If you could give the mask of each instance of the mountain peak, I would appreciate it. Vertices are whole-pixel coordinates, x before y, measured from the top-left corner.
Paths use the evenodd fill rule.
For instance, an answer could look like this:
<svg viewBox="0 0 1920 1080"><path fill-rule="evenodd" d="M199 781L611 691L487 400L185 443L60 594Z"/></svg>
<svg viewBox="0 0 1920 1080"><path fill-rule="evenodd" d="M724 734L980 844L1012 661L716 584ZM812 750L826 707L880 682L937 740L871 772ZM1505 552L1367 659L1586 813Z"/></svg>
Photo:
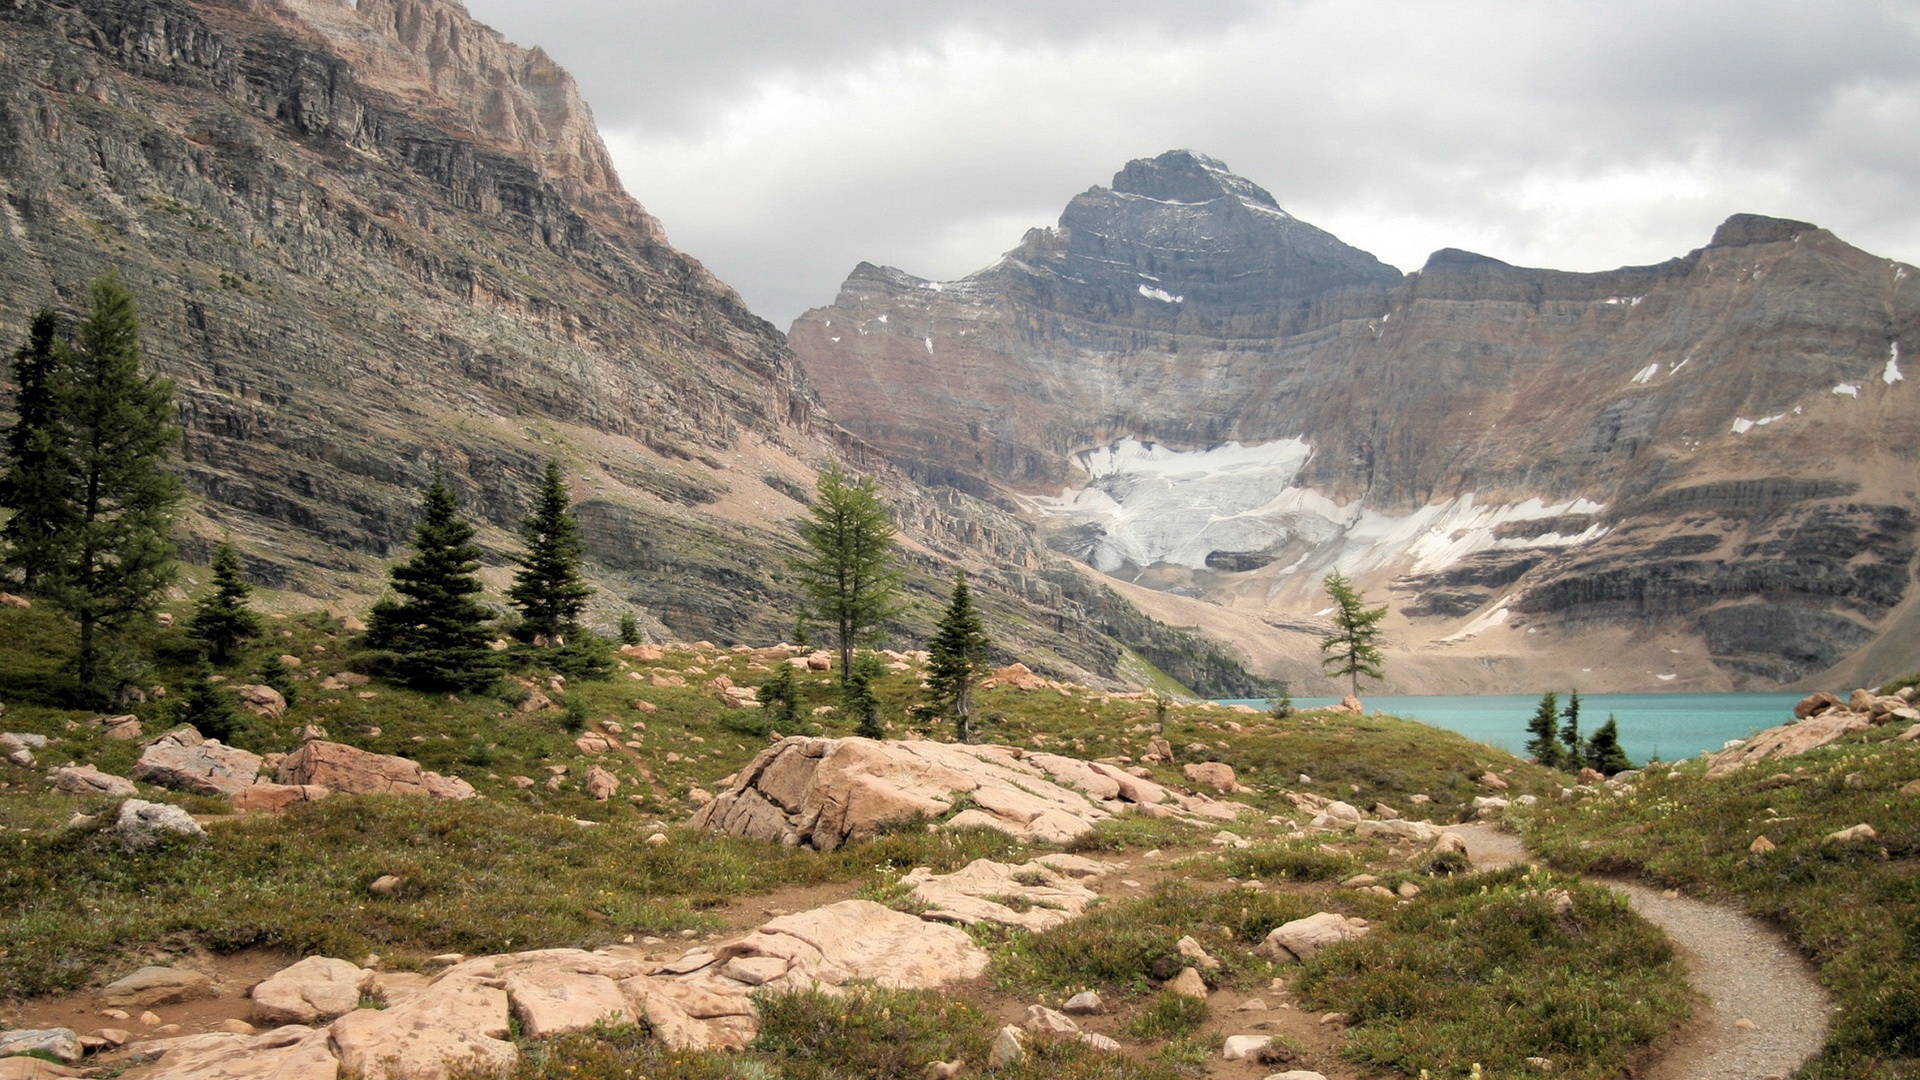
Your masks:
<svg viewBox="0 0 1920 1080"><path fill-rule="evenodd" d="M1802 233L1819 231L1819 227L1810 223L1761 215L1742 213L1731 216L1717 228L1709 247L1732 247L1764 243L1789 242Z"/></svg>
<svg viewBox="0 0 1920 1080"><path fill-rule="evenodd" d="M1136 195L1165 202L1204 203L1229 195L1277 211L1279 207L1273 196L1258 185L1231 172L1226 164L1207 155L1190 150L1175 149L1153 158L1132 160L1114 176L1111 189L1117 193Z"/></svg>

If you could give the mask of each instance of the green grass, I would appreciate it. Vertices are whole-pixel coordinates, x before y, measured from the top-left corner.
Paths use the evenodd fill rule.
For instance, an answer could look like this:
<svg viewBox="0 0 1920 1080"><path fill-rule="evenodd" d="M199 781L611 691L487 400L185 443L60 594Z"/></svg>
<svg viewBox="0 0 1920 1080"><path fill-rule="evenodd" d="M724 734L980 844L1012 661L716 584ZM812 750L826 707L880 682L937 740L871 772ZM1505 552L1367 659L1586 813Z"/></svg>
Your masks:
<svg viewBox="0 0 1920 1080"><path fill-rule="evenodd" d="M1577 870L1635 874L1698 897L1733 904L1780 927L1794 945L1810 958L1839 1005L1826 1048L1799 1074L1809 1080L1920 1078L1920 796L1898 794L1904 785L1920 777L1920 744L1893 741L1884 727L1790 760L1759 763L1723 779L1706 781L1701 763L1646 774L1630 794L1546 802L1518 819L1530 843L1555 865ZM1841 843L1824 839L1829 833L1864 822L1879 832L1876 840ZM1760 834L1777 846L1770 854L1754 854L1748 849Z"/></svg>
<svg viewBox="0 0 1920 1080"><path fill-rule="evenodd" d="M1525 1059L1540 1056L1553 1061L1553 1075L1597 1079L1619 1075L1634 1050L1652 1044L1687 1016L1692 1005L1681 966L1663 935L1633 914L1625 899L1605 888L1535 868L1514 869L1432 882L1420 902L1391 909L1368 937L1324 950L1305 964L1295 988L1312 1009L1346 1012L1352 1025L1343 1053L1360 1064L1415 1075L1425 1068L1437 1076L1465 1076L1471 1062L1481 1062L1493 1076L1522 1075L1535 1071ZM1573 902L1565 914L1557 914L1552 893L1563 889Z"/></svg>
<svg viewBox="0 0 1920 1080"><path fill-rule="evenodd" d="M1146 1041L1165 1041L1186 1039L1196 1034L1210 1017L1210 1009L1206 1000L1163 990L1151 1000L1145 1009L1122 1028L1122 1033L1129 1038Z"/></svg>

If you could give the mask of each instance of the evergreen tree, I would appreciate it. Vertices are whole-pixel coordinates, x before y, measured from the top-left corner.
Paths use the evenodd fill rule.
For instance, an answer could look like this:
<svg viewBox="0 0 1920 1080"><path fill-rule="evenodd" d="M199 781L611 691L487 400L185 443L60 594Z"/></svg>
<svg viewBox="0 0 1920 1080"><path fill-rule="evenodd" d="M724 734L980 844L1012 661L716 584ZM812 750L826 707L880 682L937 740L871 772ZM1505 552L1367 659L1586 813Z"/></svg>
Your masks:
<svg viewBox="0 0 1920 1080"><path fill-rule="evenodd" d="M885 730L879 716L879 702L873 691L873 683L884 669L874 654L869 653L860 656L843 682L843 703L845 710L856 721L856 734L873 739L885 739Z"/></svg>
<svg viewBox="0 0 1920 1080"><path fill-rule="evenodd" d="M757 697L772 725L789 734L795 733L799 725L797 690L792 662L785 660L775 663L773 675L757 689Z"/></svg>
<svg viewBox="0 0 1920 1080"><path fill-rule="evenodd" d="M134 297L112 273L92 284L90 312L72 349L56 348L54 387L55 419L47 428L61 458L72 510L59 514L65 521L48 542L53 558L43 572L41 591L53 606L77 622L79 644L73 665L82 697L93 704L111 700L114 681L101 665L102 638L153 612L175 573L174 546L168 536L180 490L179 480L160 467L178 434L170 419L174 399L171 382L141 373L142 355Z"/></svg>
<svg viewBox="0 0 1920 1080"><path fill-rule="evenodd" d="M213 592L198 601L190 626L191 636L205 643L211 658L217 665L228 662L239 643L259 635L262 628L260 617L248 605L252 588L242 575L239 557L230 540L219 545L212 561Z"/></svg>
<svg viewBox="0 0 1920 1080"><path fill-rule="evenodd" d="M1324 586L1337 607L1334 616L1335 630L1321 639L1322 665L1329 675L1350 677L1353 696L1358 697L1360 677L1382 680L1383 655L1377 644L1382 632L1379 624L1388 611L1386 605L1367 609L1361 596L1343 575L1336 571L1326 577Z"/></svg>
<svg viewBox="0 0 1920 1080"><path fill-rule="evenodd" d="M844 687L851 678L855 647L896 612L902 573L895 563L893 546L894 527L871 478L852 483L837 464L822 473L817 484L818 497L809 510L809 518L800 523L799 532L812 553L793 562L813 614L834 629L841 658L841 679Z"/></svg>
<svg viewBox="0 0 1920 1080"><path fill-rule="evenodd" d="M953 716L957 741L968 744L972 737L972 692L974 681L990 661L990 643L979 615L972 605L965 575L964 571L957 574L950 601L929 644L929 688L937 708Z"/></svg>
<svg viewBox="0 0 1920 1080"><path fill-rule="evenodd" d="M0 505L15 511L0 531L6 570L19 572L22 589L32 592L58 560L56 540L74 521L77 506L70 480L70 464L61 431L57 386L58 364L67 347L58 340L58 317L49 309L41 309L31 321L27 338L14 355L16 423L8 430L8 469L0 478Z"/></svg>
<svg viewBox="0 0 1920 1080"><path fill-rule="evenodd" d="M491 612L474 599L483 589L475 573L480 565L480 550L473 542L474 528L459 516L457 498L436 468L423 500L423 519L414 532L415 555L390 569L391 584L403 599L382 598L371 611L366 634L368 645L397 653L397 672L405 682L425 690L481 689L494 678L496 666L488 646Z"/></svg>
<svg viewBox="0 0 1920 1080"><path fill-rule="evenodd" d="M298 685L293 678L291 670L278 654L271 654L262 664L259 670L259 680L262 685L268 686L280 693L287 706L291 707L296 703L298 692Z"/></svg>
<svg viewBox="0 0 1920 1080"><path fill-rule="evenodd" d="M1559 710L1557 694L1549 690L1543 696L1535 713L1528 723L1528 731L1531 737L1524 747L1539 764L1551 768L1561 768L1565 762L1559 736Z"/></svg>
<svg viewBox="0 0 1920 1080"><path fill-rule="evenodd" d="M1610 713L1607 722L1597 729L1586 744L1586 765L1608 776L1631 769L1633 765L1620 744L1616 718Z"/></svg>
<svg viewBox="0 0 1920 1080"><path fill-rule="evenodd" d="M1281 681L1278 695L1267 700L1269 718L1276 720L1283 720L1290 719L1294 714L1296 709L1290 693L1290 684Z"/></svg>
<svg viewBox="0 0 1920 1080"><path fill-rule="evenodd" d="M527 550L515 560L520 565L507 596L522 614L522 632L531 640L551 647L560 645L573 630L593 590L580 575L584 551L576 522L570 510L570 496L559 461L550 460L530 511L522 525L522 537Z"/></svg>
<svg viewBox="0 0 1920 1080"><path fill-rule="evenodd" d="M636 616L630 613L621 615L618 628L618 640L622 646L641 644L641 636Z"/></svg>
<svg viewBox="0 0 1920 1080"><path fill-rule="evenodd" d="M1577 689L1570 692L1567 704L1561 714L1563 723L1560 729L1560 739L1565 748L1564 757L1570 769L1576 769L1583 760L1584 750L1580 721L1580 698Z"/></svg>
<svg viewBox="0 0 1920 1080"><path fill-rule="evenodd" d="M230 694L212 681L212 667L203 658L183 686L173 710L174 722L192 725L203 737L232 745L243 732L243 721Z"/></svg>

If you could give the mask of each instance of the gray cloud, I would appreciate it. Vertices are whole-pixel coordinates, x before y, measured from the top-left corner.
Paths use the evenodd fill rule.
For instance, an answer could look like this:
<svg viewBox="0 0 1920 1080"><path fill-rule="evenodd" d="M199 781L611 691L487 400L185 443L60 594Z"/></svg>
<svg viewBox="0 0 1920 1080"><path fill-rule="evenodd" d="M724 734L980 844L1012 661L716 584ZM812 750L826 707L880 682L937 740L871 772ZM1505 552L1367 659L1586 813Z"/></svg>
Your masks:
<svg viewBox="0 0 1920 1080"><path fill-rule="evenodd" d="M1439 5L1410 0L958 2L719 0L707 3L472 0L473 13L523 44L540 44L580 80L629 189L665 222L670 235L778 324L830 299L847 270L863 258L931 277L955 277L988 264L1029 226L1051 223L1073 193L1106 181L1128 159L1184 145L1215 155L1267 188L1291 211L1408 270L1442 245L1467 248L1519 263L1586 270L1657 261L1700 245L1727 214L1745 210L1813 220L1866 249L1912 262L1920 247L1920 15L1905 3L1568 0L1550 5L1501 0Z"/></svg>

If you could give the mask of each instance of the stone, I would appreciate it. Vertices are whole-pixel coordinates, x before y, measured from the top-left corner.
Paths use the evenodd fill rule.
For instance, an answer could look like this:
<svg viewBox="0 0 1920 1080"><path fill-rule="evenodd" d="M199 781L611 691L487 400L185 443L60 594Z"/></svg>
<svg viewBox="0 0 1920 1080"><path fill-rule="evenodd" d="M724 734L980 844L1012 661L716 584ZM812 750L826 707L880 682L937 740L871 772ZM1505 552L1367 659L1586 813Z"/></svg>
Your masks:
<svg viewBox="0 0 1920 1080"><path fill-rule="evenodd" d="M404 879L396 875L387 874L376 877L368 886L368 890L371 894L382 897L391 897L397 894L404 885Z"/></svg>
<svg viewBox="0 0 1920 1080"><path fill-rule="evenodd" d="M522 1032L531 1038L544 1038L568 1032L585 1030L601 1022L632 1023L641 1018L616 979L599 972L545 968L531 968L506 975L505 986L513 1015L519 1020Z"/></svg>
<svg viewBox="0 0 1920 1080"><path fill-rule="evenodd" d="M102 772L92 765L66 766L55 769L51 777L54 790L63 793L80 795L129 796L136 794L137 789L133 782L127 779Z"/></svg>
<svg viewBox="0 0 1920 1080"><path fill-rule="evenodd" d="M87 1075L78 1069L32 1057L0 1058L0 1080L55 1080L59 1078L80 1077Z"/></svg>
<svg viewBox="0 0 1920 1080"><path fill-rule="evenodd" d="M1006 1025L999 1029L991 1045L988 1060L989 1069L997 1070L1023 1061L1026 1056L1024 1034L1020 1028L1012 1025Z"/></svg>
<svg viewBox="0 0 1920 1080"><path fill-rule="evenodd" d="M1726 776L1754 762L1793 756L1825 745L1854 732L1867 730L1872 726L1867 719L1850 712L1832 711L1799 722L1769 729L1749 738L1742 746L1710 756L1711 763L1706 774L1709 779Z"/></svg>
<svg viewBox="0 0 1920 1080"><path fill-rule="evenodd" d="M477 793L463 780L427 771L417 762L405 758L376 754L338 743L316 740L305 743L282 762L277 771L278 783L292 785L318 785L340 793L414 795L458 799L474 798Z"/></svg>
<svg viewBox="0 0 1920 1080"><path fill-rule="evenodd" d="M1080 1032L1078 1038L1083 1044L1096 1051L1104 1053L1114 1053L1119 1051L1123 1048L1118 1041L1109 1036L1092 1032Z"/></svg>
<svg viewBox="0 0 1920 1080"><path fill-rule="evenodd" d="M929 989L976 977L984 971L989 957L962 929L921 920L867 900L849 900L770 920L745 939L723 949L722 956L771 955L795 959L814 978L838 985L851 979L870 979L881 985L901 989ZM794 942L802 943L808 948L796 951Z"/></svg>
<svg viewBox="0 0 1920 1080"><path fill-rule="evenodd" d="M1811 694L1797 703L1793 711L1795 719L1804 720L1836 707L1844 705L1841 699L1830 693L1822 691Z"/></svg>
<svg viewBox="0 0 1920 1080"><path fill-rule="evenodd" d="M1255 950L1259 954L1281 962L1308 959L1321 949L1340 942L1365 937L1371 928L1365 919L1347 917L1329 912L1321 912L1305 918L1291 921L1273 929Z"/></svg>
<svg viewBox="0 0 1920 1080"><path fill-rule="evenodd" d="M759 986L782 979L792 967L788 958L775 956L738 956L728 960L720 972L726 977L749 986Z"/></svg>
<svg viewBox="0 0 1920 1080"><path fill-rule="evenodd" d="M101 718L96 722L102 729L102 737L116 741L132 741L141 738L144 733L142 725L138 717L131 714Z"/></svg>
<svg viewBox="0 0 1920 1080"><path fill-rule="evenodd" d="M925 1080L955 1080L964 1072L964 1064L962 1060L957 1059L953 1061L936 1061L928 1063L922 1074Z"/></svg>
<svg viewBox="0 0 1920 1080"><path fill-rule="evenodd" d="M1221 1057L1225 1061L1239 1061L1257 1057L1258 1053L1272 1044L1272 1036L1262 1035L1237 1035L1228 1037L1224 1040Z"/></svg>
<svg viewBox="0 0 1920 1080"><path fill-rule="evenodd" d="M152 847L171 838L182 837L196 839L205 837L204 829L185 811L175 806L130 798L122 803L112 831L122 845L130 850Z"/></svg>
<svg viewBox="0 0 1920 1080"><path fill-rule="evenodd" d="M597 764L589 766L584 782L585 789L596 801L606 801L617 792L620 786L620 780L611 772Z"/></svg>
<svg viewBox="0 0 1920 1080"><path fill-rule="evenodd" d="M138 762L129 773L134 780L204 795L230 795L254 782L260 772L261 758L257 755L204 738L193 727L184 725L157 737L145 747Z"/></svg>
<svg viewBox="0 0 1920 1080"><path fill-rule="evenodd" d="M233 1018L228 1018L220 1022L217 1026L220 1031L243 1035L253 1035L258 1033L258 1029L252 1024L244 1020Z"/></svg>
<svg viewBox="0 0 1920 1080"><path fill-rule="evenodd" d="M1851 694L1849 700L1849 708L1856 712L1865 713L1870 712L1874 704L1876 697L1871 691L1857 687Z"/></svg>
<svg viewBox="0 0 1920 1080"><path fill-rule="evenodd" d="M44 1054L51 1056L66 1064L72 1064L81 1060L83 1054L78 1035L69 1028L47 1028L43 1029L23 1029L0 1031L0 1058L17 1055Z"/></svg>
<svg viewBox="0 0 1920 1080"><path fill-rule="evenodd" d="M1235 772L1230 765L1219 762L1200 762L1183 765L1183 774L1189 782L1207 786L1222 793L1231 794L1244 790L1238 782Z"/></svg>
<svg viewBox="0 0 1920 1080"><path fill-rule="evenodd" d="M235 687L234 692L241 705L256 715L271 719L277 719L286 712L287 702L281 693L272 687L258 684L244 684Z"/></svg>
<svg viewBox="0 0 1920 1080"><path fill-rule="evenodd" d="M1847 842L1876 839L1878 835L1870 824L1862 823L1836 831L1828 835L1825 839L1841 842Z"/></svg>
<svg viewBox="0 0 1920 1080"><path fill-rule="evenodd" d="M1906 797L1920 797L1920 778L1907 783L1899 790L1899 794Z"/></svg>
<svg viewBox="0 0 1920 1080"><path fill-rule="evenodd" d="M1480 785L1490 790L1508 790L1510 786L1506 780L1490 770L1482 774L1477 781Z"/></svg>
<svg viewBox="0 0 1920 1080"><path fill-rule="evenodd" d="M100 992L101 1000L107 1005L117 1007L149 1007L197 1000L212 996L213 986L210 976L190 969L158 966L144 967L105 986Z"/></svg>
<svg viewBox="0 0 1920 1080"><path fill-rule="evenodd" d="M1203 1000L1209 996L1209 991L1203 978L1195 967L1186 967L1181 969L1178 975L1167 983L1164 989L1175 994Z"/></svg>
<svg viewBox="0 0 1920 1080"><path fill-rule="evenodd" d="M343 1070L359 1074L365 1080L446 1080L454 1063L471 1061L483 1069L505 1072L518 1061L518 1051L509 1038L509 999L506 991L456 966L406 1000L382 1010L368 1009L352 1011L333 1022L328 1031Z"/></svg>
<svg viewBox="0 0 1920 1080"><path fill-rule="evenodd" d="M1319 1072L1308 1070L1290 1070L1288 1071L1269 1075L1263 1080L1328 1080L1325 1076Z"/></svg>
<svg viewBox="0 0 1920 1080"><path fill-rule="evenodd" d="M345 960L314 956L304 959L278 972L254 986L250 992L250 1016L260 1022L270 1024L312 1024L318 1021L329 1020L358 1008L362 996L372 985L374 973Z"/></svg>
<svg viewBox="0 0 1920 1080"><path fill-rule="evenodd" d="M1069 998L1062 1006L1062 1011L1070 1015L1098 1015L1104 1012L1104 1006L1100 996L1096 991L1089 990L1078 993Z"/></svg>
<svg viewBox="0 0 1920 1080"><path fill-rule="evenodd" d="M1749 850L1751 854L1766 854L1776 850L1776 845L1767 837L1763 834L1756 837L1750 845Z"/></svg>
<svg viewBox="0 0 1920 1080"><path fill-rule="evenodd" d="M1017 662L1011 665L993 671L991 678L995 684L1029 692L1045 688L1047 684L1045 679L1033 673L1022 663Z"/></svg>
<svg viewBox="0 0 1920 1080"><path fill-rule="evenodd" d="M1083 913L1099 894L1045 860L1036 860L1016 866L982 858L950 874L939 875L924 867L916 868L900 879L901 884L911 886L910 899L925 906L923 917L968 925L990 922L1039 932L1056 927ZM1092 868L1083 877L1095 879L1104 873L1107 865L1069 855L1047 856L1052 863L1087 864Z"/></svg>
<svg viewBox="0 0 1920 1080"><path fill-rule="evenodd" d="M231 796L230 802L234 810L252 812L282 810L297 803L317 801L331 795L331 790L323 786L310 784L294 785L265 782L259 782L242 789Z"/></svg>
<svg viewBox="0 0 1920 1080"><path fill-rule="evenodd" d="M1920 741L1920 723L1915 723L1894 737L1899 741Z"/></svg>
<svg viewBox="0 0 1920 1080"><path fill-rule="evenodd" d="M596 732L588 732L581 735L574 740L574 744L577 750L584 754L601 754L613 752L616 744L614 740L603 734Z"/></svg>
<svg viewBox="0 0 1920 1080"><path fill-rule="evenodd" d="M160 1016L150 1010L142 1012L137 1018L137 1022L144 1027L153 1028L158 1028L162 1026L162 1020Z"/></svg>
<svg viewBox="0 0 1920 1080"><path fill-rule="evenodd" d="M1059 1036L1079 1033L1079 1026L1069 1017L1063 1013L1038 1004L1028 1006L1022 1026L1025 1030L1032 1033Z"/></svg>
<svg viewBox="0 0 1920 1080"><path fill-rule="evenodd" d="M1220 962L1206 951L1197 940L1190 936L1184 936L1175 944L1179 955L1193 961L1201 971L1216 971L1220 966Z"/></svg>

